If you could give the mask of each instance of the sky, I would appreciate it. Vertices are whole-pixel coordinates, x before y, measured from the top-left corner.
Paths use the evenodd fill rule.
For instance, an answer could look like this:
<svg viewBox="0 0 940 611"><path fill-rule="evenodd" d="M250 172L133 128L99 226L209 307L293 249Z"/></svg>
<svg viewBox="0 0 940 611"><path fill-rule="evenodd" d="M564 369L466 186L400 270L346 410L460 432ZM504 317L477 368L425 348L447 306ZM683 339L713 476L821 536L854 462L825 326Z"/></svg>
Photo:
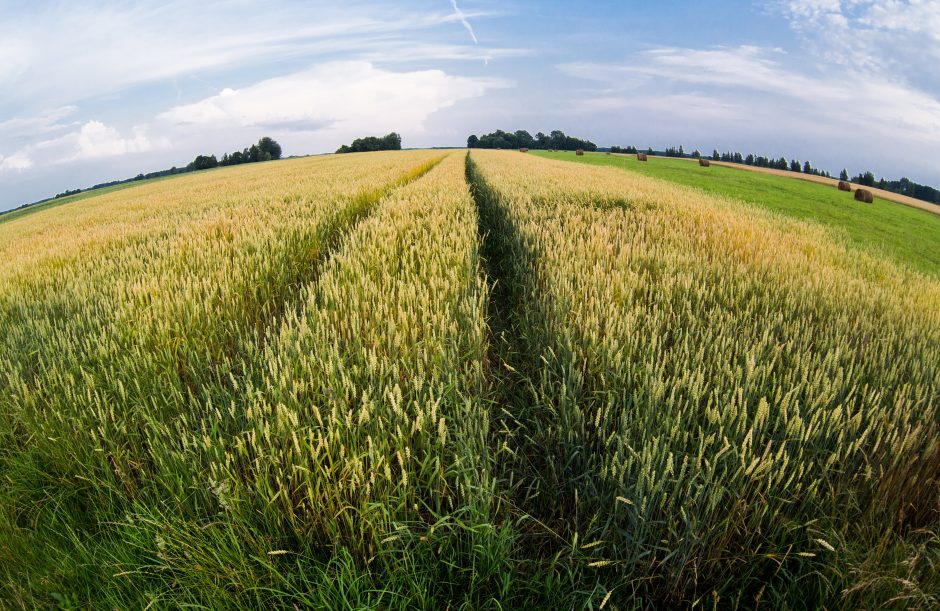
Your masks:
<svg viewBox="0 0 940 611"><path fill-rule="evenodd" d="M220 154L246 147L266 135L280 142L286 156L329 152L359 136L400 132L405 147L464 146L468 135L523 128L533 133L558 129L603 145L751 152L807 160L830 172L872 170L878 175L940 186L940 29L940 3L936 0L822 0L714 1L404 0L393 2L254 1L250 0L79 1L0 2L0 211L65 191L189 163L196 154Z"/></svg>

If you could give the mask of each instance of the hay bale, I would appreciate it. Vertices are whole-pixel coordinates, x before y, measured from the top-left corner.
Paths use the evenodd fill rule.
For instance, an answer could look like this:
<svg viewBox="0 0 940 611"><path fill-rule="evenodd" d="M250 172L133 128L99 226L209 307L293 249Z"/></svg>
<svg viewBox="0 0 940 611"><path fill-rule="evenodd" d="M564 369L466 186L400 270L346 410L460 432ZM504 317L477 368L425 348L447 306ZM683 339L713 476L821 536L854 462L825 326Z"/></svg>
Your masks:
<svg viewBox="0 0 940 611"><path fill-rule="evenodd" d="M638 161L645 162L647 161L647 154L641 153L637 153L636 157Z"/></svg>
<svg viewBox="0 0 940 611"><path fill-rule="evenodd" d="M840 180L838 184L838 189L842 191L851 192L851 187L849 183L849 182Z"/></svg>
<svg viewBox="0 0 940 611"><path fill-rule="evenodd" d="M579 156L583 156L584 154L584 150L579 148L579 149L576 150L576 155Z"/></svg>
<svg viewBox="0 0 940 611"><path fill-rule="evenodd" d="M865 189L857 189L855 192L855 200L860 202L867 203L873 203L873 193Z"/></svg>
<svg viewBox="0 0 940 611"><path fill-rule="evenodd" d="M524 147L523 147L519 149L521 151L519 152L525 153L529 152L529 149Z"/></svg>
<svg viewBox="0 0 940 611"><path fill-rule="evenodd" d="M699 161L699 165L702 167L710 167L710 161L706 159L700 158Z"/></svg>

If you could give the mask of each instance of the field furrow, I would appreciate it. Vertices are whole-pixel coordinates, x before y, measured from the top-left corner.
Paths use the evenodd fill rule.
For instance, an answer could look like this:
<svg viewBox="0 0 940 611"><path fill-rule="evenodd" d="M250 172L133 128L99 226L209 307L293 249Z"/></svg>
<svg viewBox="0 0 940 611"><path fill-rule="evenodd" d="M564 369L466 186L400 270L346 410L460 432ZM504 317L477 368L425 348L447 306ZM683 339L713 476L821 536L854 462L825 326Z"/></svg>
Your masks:
<svg viewBox="0 0 940 611"><path fill-rule="evenodd" d="M201 591L207 579L269 583L272 589L264 603L307 600L279 581L281 572L303 567L297 578L313 578L326 550L335 558L348 557L361 579L414 581L407 590L433 596L458 596L471 579L480 579L481 553L494 545L490 514L492 501L481 363L486 344L483 314L488 293L480 277L476 235L465 228L476 225L475 210L463 181L462 157L452 154L423 178L389 195L358 225L326 263L317 282L306 287L299 310L289 313L265 344L260 382L241 393L249 398L243 409L220 405L210 420L185 419L166 429L162 436L182 439L183 451L167 453L176 470L204 464L209 485L198 496L218 515L197 535L179 526L181 517L170 514L158 518L170 553L162 564L175 578ZM238 555L199 560L204 573L194 570L193 560L182 553L194 535L209 549L215 536L263 555L274 549L284 551L285 560L266 567L243 563ZM415 570L403 573L395 567L407 561ZM232 564L245 573L228 575ZM318 588L334 586L324 577Z"/></svg>

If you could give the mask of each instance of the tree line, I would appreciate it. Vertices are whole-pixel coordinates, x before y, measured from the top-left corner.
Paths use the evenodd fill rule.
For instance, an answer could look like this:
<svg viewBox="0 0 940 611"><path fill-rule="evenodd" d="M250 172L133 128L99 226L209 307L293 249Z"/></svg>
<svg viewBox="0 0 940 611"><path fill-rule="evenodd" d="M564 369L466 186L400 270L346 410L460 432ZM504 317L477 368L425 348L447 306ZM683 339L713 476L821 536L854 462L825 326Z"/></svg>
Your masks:
<svg viewBox="0 0 940 611"><path fill-rule="evenodd" d="M274 160L279 159L282 154L281 146L268 136L260 139L258 143L242 150L223 154L221 160L217 159L215 155L199 155L186 166L186 171L196 171L218 167Z"/></svg>
<svg viewBox="0 0 940 611"><path fill-rule="evenodd" d="M392 132L383 137L379 137L371 136L355 139L351 145L343 145L335 152L338 154L361 152L368 152L388 150L401 150L401 135L395 132Z"/></svg>
<svg viewBox="0 0 940 611"><path fill-rule="evenodd" d="M496 149L513 149L526 148L536 150L547 150L551 149L564 150L573 150L582 149L586 151L597 151L597 145L590 141L568 136L562 130L553 130L547 135L540 131L533 137L527 130L518 130L514 132L506 132L502 130L496 130L495 132L478 137L474 135L469 136L467 143L467 148Z"/></svg>
<svg viewBox="0 0 940 611"><path fill-rule="evenodd" d="M809 160L802 163L797 159L789 160L782 156L777 158L761 155L749 154L745 156L737 152L720 153L715 149L710 158L714 160L765 168L783 170L832 178L830 172L816 169Z"/></svg>
<svg viewBox="0 0 940 611"><path fill-rule="evenodd" d="M147 173L141 173L132 178L100 183L86 189L72 189L56 194L54 199L65 197L84 192L131 182L144 180L226 166L280 159L282 155L282 148L276 141L269 137L264 137L249 147L231 154L225 153L220 161L215 155L197 155L192 162L181 168L174 166L168 169Z"/></svg>

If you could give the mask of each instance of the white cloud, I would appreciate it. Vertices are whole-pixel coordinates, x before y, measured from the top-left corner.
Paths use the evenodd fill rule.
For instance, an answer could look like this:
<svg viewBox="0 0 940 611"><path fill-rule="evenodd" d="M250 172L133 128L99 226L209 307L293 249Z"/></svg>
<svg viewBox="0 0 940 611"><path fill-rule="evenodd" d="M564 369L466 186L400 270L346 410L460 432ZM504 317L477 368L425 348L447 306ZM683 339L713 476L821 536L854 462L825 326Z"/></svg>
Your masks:
<svg viewBox="0 0 940 611"><path fill-rule="evenodd" d="M145 129L141 127L135 128L131 137L127 138L122 137L119 131L98 121L89 121L83 125L81 129L74 137L76 151L75 155L67 160L86 159L91 159L144 152L153 149L154 145L145 134Z"/></svg>
<svg viewBox="0 0 940 611"><path fill-rule="evenodd" d="M783 13L794 30L800 34L816 55L828 61L865 74L888 74L913 80L927 79L938 85L940 76L935 66L940 59L940 3L935 0L790 0L783 2Z"/></svg>
<svg viewBox="0 0 940 611"><path fill-rule="evenodd" d="M251 86L236 90L227 87L218 94L195 103L175 107L159 115L156 121L173 126L286 128L339 133L395 131L419 131L429 115L464 99L482 96L488 89L506 86L505 82L493 79L453 76L439 70L397 72L381 69L369 62L350 61L321 64L293 74L265 80Z"/></svg>
<svg viewBox="0 0 940 611"><path fill-rule="evenodd" d="M62 120L75 114L78 109L73 104L57 108L49 109L35 115L22 117L16 117L0 122L0 135L4 140L24 136L34 136L38 134L44 134L67 128L68 124L61 123Z"/></svg>
<svg viewBox="0 0 940 611"><path fill-rule="evenodd" d="M9 170L22 171L30 168L33 166L33 162L25 152L26 151L19 151L7 157L0 155L0 171Z"/></svg>
<svg viewBox="0 0 940 611"><path fill-rule="evenodd" d="M38 166L46 167L81 161L128 155L166 149L171 145L166 137L152 138L148 135L148 128L142 125L132 128L129 135L125 136L116 128L95 120L82 123L80 128L59 136L33 143L6 157L0 156L0 169L26 170Z"/></svg>
<svg viewBox="0 0 940 611"><path fill-rule="evenodd" d="M635 105L637 99L646 100L648 104L659 105L663 94L696 95L695 88L708 88L710 104L722 116L731 107L742 121L750 115L763 115L768 108L781 116L797 113L816 122L882 132L898 137L940 143L940 100L900 82L871 77L859 79L853 76L810 75L788 68L788 56L777 50L745 46L736 48L698 49L666 48L651 50L630 64L578 63L563 64L558 67L567 74L600 82L609 88L638 92L638 98L623 98ZM754 96L762 98L762 103L750 103ZM690 98L688 107L692 109L697 100Z"/></svg>
<svg viewBox="0 0 940 611"><path fill-rule="evenodd" d="M285 2L273 10L259 10L255 3L208 0L195 5L187 0L143 1L131 5L95 0L75 3L58 3L48 6L0 8L0 76L5 95L0 102L0 112L21 112L39 99L62 105L114 94L145 83L165 82L168 92L177 90L179 78L229 69L245 70L278 62L342 54L348 58L368 54L387 62L399 60L398 52L407 53L403 60L410 61L424 48L423 59L430 59L439 46L422 41L418 34L467 18L444 10L433 12L389 5L348 2L340 6L324 1ZM481 59L499 54L499 50L478 49L449 52L450 58Z"/></svg>
<svg viewBox="0 0 940 611"><path fill-rule="evenodd" d="M909 173L916 171L932 180L938 176L927 160L940 143L940 100L900 80L873 73L864 76L848 72L808 72L792 56L780 50L744 46L712 49L659 48L635 56L626 64L580 62L559 65L565 74L595 82L599 86L575 102L572 111L581 113L604 112L608 121L618 121L617 112L635 124L654 125L660 134L656 140L702 136L701 144L733 147L760 146L770 153L788 149L790 154L810 157L818 163L858 163L881 172ZM883 150L904 151L904 155L886 161L880 154Z"/></svg>

